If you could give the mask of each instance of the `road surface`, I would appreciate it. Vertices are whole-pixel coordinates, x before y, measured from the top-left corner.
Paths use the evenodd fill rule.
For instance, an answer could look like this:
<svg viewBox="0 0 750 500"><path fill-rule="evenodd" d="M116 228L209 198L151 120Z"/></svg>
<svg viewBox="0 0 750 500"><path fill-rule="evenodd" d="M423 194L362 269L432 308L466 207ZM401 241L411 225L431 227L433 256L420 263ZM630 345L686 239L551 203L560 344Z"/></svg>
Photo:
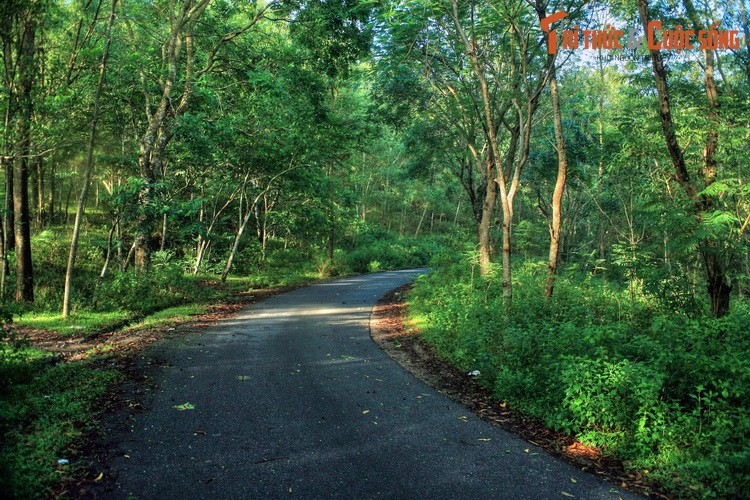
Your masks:
<svg viewBox="0 0 750 500"><path fill-rule="evenodd" d="M107 437L112 476L116 477L103 494L109 498L419 498L505 499L568 498L618 499L631 495L561 461L479 418L410 375L376 346L369 336L370 313L378 298L412 279L424 270L388 272L348 278L310 286L265 300L199 334L171 338L149 348L146 355L165 362L152 372L156 386L143 412L136 413L126 428Z"/></svg>

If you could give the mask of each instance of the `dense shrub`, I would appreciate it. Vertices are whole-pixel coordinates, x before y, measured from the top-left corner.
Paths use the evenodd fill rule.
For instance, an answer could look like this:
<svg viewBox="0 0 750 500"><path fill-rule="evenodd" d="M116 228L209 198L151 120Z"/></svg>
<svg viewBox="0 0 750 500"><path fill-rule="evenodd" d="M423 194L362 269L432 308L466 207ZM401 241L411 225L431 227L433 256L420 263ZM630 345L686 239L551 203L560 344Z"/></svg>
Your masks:
<svg viewBox="0 0 750 500"><path fill-rule="evenodd" d="M396 235L383 229L371 229L360 235L352 243L352 247L345 256L344 263L354 273L366 273L389 269L400 269L426 266L438 247L436 242L424 238L420 239Z"/></svg>
<svg viewBox="0 0 750 500"><path fill-rule="evenodd" d="M195 295L194 282L185 276L180 262L169 252L153 252L152 257L152 267L147 271L130 270L123 272L115 270L99 287L96 292L95 300L97 308L101 310L126 310L141 314L145 314L177 304L189 297Z"/></svg>
<svg viewBox="0 0 750 500"><path fill-rule="evenodd" d="M526 262L514 270L514 296L512 306L503 305L499 278L479 278L466 255L453 254L434 259L432 273L419 279L410 300L412 314L422 327L423 335L444 356L466 370L480 369L483 383L494 389L496 396L557 430L574 434L586 442L600 447L604 453L620 458L630 467L648 470L669 489L681 495L710 496L750 496L750 336L750 306L736 298L731 313L724 318L692 317L671 312L673 295L667 303L659 297L631 287L621 288L579 273L559 277L554 298L543 299L544 263Z"/></svg>

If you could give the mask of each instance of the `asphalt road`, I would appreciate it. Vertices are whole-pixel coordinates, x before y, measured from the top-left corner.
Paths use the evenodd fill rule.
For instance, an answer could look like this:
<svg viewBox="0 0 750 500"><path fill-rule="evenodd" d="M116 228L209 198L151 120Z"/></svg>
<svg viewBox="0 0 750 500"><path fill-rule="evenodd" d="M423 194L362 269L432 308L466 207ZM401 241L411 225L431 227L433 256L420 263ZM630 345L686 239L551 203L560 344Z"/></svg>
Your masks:
<svg viewBox="0 0 750 500"><path fill-rule="evenodd" d="M110 464L116 478L104 496L111 498L374 498L525 498L628 498L629 494L550 456L533 446L482 420L410 375L377 347L370 338L368 328L372 306L385 293L413 279L421 270L382 273L317 284L265 300L199 334L172 338L150 348L146 355L167 362L153 371L156 386L144 412L137 413L126 428L108 437Z"/></svg>

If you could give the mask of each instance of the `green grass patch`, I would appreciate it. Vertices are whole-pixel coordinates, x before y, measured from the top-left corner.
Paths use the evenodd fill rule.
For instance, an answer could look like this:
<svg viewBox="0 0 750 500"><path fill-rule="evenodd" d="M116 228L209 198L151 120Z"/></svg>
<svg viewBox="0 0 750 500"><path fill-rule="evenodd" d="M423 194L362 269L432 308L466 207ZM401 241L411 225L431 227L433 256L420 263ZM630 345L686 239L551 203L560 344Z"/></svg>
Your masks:
<svg viewBox="0 0 750 500"><path fill-rule="evenodd" d="M129 326L128 329L134 329L160 327L173 325L189 321L193 316L206 313L208 310L208 306L204 304L189 304L185 305L172 307L151 314L140 321Z"/></svg>
<svg viewBox="0 0 750 500"><path fill-rule="evenodd" d="M0 484L0 491L11 498L36 498L49 496L52 488L65 475L77 467L74 444L86 432L94 428L101 411L101 396L122 377L117 371L96 369L88 362L54 364L51 356L39 350L2 343L0 347ZM68 460L70 464L60 464L57 460Z"/></svg>
<svg viewBox="0 0 750 500"><path fill-rule="evenodd" d="M108 311L102 312L80 311L64 319L61 314L52 312L30 312L22 315L14 321L17 326L56 331L62 336L77 335L81 334L86 336L120 328L134 320L135 314L128 311Z"/></svg>

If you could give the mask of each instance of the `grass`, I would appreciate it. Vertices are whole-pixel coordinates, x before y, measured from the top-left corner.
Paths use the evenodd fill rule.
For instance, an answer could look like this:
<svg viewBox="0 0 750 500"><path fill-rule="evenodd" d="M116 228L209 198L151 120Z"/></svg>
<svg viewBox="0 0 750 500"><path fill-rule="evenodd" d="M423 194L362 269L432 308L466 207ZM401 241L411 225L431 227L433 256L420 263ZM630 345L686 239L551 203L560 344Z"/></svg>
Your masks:
<svg viewBox="0 0 750 500"><path fill-rule="evenodd" d="M50 354L21 345L0 344L0 432L2 436L0 443L0 491L5 498L34 498L51 496L53 487L65 476L75 470L77 453L75 446L86 432L93 429L102 410L101 399L107 390L113 387L122 377L117 371L96 368L91 361L55 364ZM58 460L69 460L68 464L58 463Z"/></svg>
<svg viewBox="0 0 750 500"><path fill-rule="evenodd" d="M208 312L208 305L196 303L192 304L171 307L154 313L149 315L140 321L132 324L127 327L128 330L133 329L151 328L158 327L169 326L185 322L191 320L193 316Z"/></svg>
<svg viewBox="0 0 750 500"><path fill-rule="evenodd" d="M88 336L103 332L118 329L135 320L135 314L127 311L116 311L102 312L82 311L77 312L66 319L61 314L53 312L30 312L22 315L15 320L14 324L20 327L56 331L63 337L78 334Z"/></svg>

